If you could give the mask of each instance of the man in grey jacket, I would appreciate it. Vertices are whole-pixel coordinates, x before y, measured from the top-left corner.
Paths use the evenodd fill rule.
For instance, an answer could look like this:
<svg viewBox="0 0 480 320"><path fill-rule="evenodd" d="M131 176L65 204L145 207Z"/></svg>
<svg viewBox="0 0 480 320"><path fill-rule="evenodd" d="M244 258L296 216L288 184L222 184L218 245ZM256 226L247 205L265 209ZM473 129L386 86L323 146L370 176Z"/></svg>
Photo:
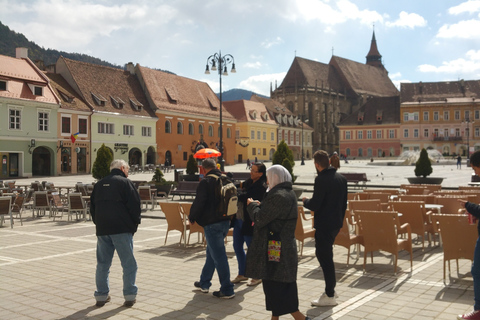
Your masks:
<svg viewBox="0 0 480 320"><path fill-rule="evenodd" d="M108 275L115 250L120 258L123 271L123 294L125 299L124 306L131 307L136 303L137 288L135 284L137 269L137 264L133 254L133 236L136 231L140 222L141 207L139 194L132 182L128 178L129 165L123 160L119 159L112 161L110 166L111 174L95 184L91 197L91 205L90 210L93 222L96 226L97 246L96 290L94 294L97 307L101 307L110 301Z"/></svg>

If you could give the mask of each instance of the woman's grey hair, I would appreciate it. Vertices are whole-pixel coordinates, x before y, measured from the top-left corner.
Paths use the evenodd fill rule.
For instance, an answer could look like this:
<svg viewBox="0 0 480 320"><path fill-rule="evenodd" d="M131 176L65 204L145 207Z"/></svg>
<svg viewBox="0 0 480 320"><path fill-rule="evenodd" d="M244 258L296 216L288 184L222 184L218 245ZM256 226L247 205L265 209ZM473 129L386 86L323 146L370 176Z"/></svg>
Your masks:
<svg viewBox="0 0 480 320"><path fill-rule="evenodd" d="M216 168L216 164L215 160L211 158L208 158L204 160L203 159L202 164L203 168L208 169L212 169Z"/></svg>
<svg viewBox="0 0 480 320"><path fill-rule="evenodd" d="M115 169L121 169L121 167L126 167L128 169L130 168L126 161L122 159L116 159L112 161L110 165L110 170Z"/></svg>

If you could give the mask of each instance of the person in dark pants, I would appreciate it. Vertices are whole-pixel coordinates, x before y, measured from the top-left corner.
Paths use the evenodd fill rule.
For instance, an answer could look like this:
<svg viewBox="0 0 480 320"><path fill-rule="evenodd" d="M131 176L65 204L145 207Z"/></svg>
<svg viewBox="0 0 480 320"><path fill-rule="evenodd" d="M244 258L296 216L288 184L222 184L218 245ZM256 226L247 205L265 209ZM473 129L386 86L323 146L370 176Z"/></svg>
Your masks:
<svg viewBox="0 0 480 320"><path fill-rule="evenodd" d="M338 297L335 292L336 281L335 268L333 258L333 246L335 239L343 224L347 203L347 195L348 191L346 178L337 172L335 168L329 166L329 157L326 151L320 150L315 152L314 157L314 164L318 174L315 180L314 187L314 192L311 199L304 197L303 202L304 206L314 212L314 217L316 256L324 273L325 283L325 292L318 299L311 302L312 306L332 306L337 305L336 298Z"/></svg>
<svg viewBox="0 0 480 320"><path fill-rule="evenodd" d="M206 260L200 276L200 281L194 282L194 287L204 293L208 293L215 270L217 271L221 286L219 291L214 291L213 295L218 298L227 299L235 298L234 287L230 280L230 271L224 241L230 227L230 217L224 216L218 212L218 206L221 200L216 197L215 188L217 184L217 179L221 176L221 172L216 167L215 160L210 158L204 160L202 164L205 171L205 178L201 180L197 188L195 199L190 210L189 219L190 223L197 223L203 227L207 244L206 253Z"/></svg>
<svg viewBox="0 0 480 320"><path fill-rule="evenodd" d="M469 320L480 320L480 237L477 240L475 248L474 253L473 263L471 268L471 272L473 279L474 303L474 309L471 313L460 315L456 318L460 320L462 319ZM467 212L474 216L475 218L480 219L480 205L462 200L458 199L464 206ZM480 151L477 151L471 155L470 162L471 166L477 176L480 176ZM480 226L478 223L477 226L478 234L480 235Z"/></svg>
<svg viewBox="0 0 480 320"><path fill-rule="evenodd" d="M110 301L109 290L109 272L114 252L117 251L123 270L123 293L125 300L124 307L132 307L135 303L138 289L135 283L137 270L137 264L133 252L133 236L141 221L141 210L139 194L134 185L128 178L129 165L123 160L119 159L112 161L110 166L111 174L95 184L90 200L90 211L93 221L96 226L97 245L96 290L94 294L96 301L96 306L101 307Z"/></svg>

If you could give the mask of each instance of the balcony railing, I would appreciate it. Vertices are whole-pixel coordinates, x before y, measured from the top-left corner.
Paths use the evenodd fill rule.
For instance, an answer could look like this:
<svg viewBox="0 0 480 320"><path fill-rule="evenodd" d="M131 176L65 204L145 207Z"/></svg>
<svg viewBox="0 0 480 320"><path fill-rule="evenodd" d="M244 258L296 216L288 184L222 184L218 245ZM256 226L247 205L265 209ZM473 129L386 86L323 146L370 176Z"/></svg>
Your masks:
<svg viewBox="0 0 480 320"><path fill-rule="evenodd" d="M460 136L446 136L448 137L440 136L435 136L437 137L433 137L433 141L463 141L463 138Z"/></svg>

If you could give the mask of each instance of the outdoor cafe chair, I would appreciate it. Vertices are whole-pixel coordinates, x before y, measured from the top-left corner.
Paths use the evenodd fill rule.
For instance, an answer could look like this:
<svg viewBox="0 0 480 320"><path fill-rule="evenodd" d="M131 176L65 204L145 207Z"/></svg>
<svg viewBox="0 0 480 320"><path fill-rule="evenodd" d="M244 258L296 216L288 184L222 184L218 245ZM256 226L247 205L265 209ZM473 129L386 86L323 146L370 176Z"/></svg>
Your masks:
<svg viewBox="0 0 480 320"><path fill-rule="evenodd" d="M49 198L48 200L48 195L47 191L35 191L33 197L32 217L35 217L35 211L37 211L37 217L41 215L40 213L43 212L42 216L43 215L45 215L48 208L50 214L51 208Z"/></svg>
<svg viewBox="0 0 480 320"><path fill-rule="evenodd" d="M69 193L68 196L68 220L72 220L72 215L75 214L76 216L77 221L78 219L78 214L83 215L83 218L86 222L87 214L87 207L85 202L82 197L82 193Z"/></svg>
<svg viewBox="0 0 480 320"><path fill-rule="evenodd" d="M458 199L462 199L467 201L474 202L476 198L476 196L462 195L457 195L455 196L452 195L448 196L436 196L435 198L436 204L438 204L443 206L441 209L441 213L446 214L456 214L463 213L464 207L458 200Z"/></svg>
<svg viewBox="0 0 480 320"><path fill-rule="evenodd" d="M192 233L199 233L202 237L202 242L204 246L206 245L206 241L204 232L204 228L197 223L191 224L189 223L188 218L192 204L193 203L179 203L179 210L182 216L186 221L189 231L187 240L186 244L188 245L189 243L190 237Z"/></svg>
<svg viewBox="0 0 480 320"><path fill-rule="evenodd" d="M10 224L12 229L13 227L13 217L11 207L12 196L1 196L0 199L0 226L4 226L3 225L5 219L5 215L10 217Z"/></svg>
<svg viewBox="0 0 480 320"><path fill-rule="evenodd" d="M160 202L160 207L166 218L167 222L167 228L164 245L166 244L169 232L173 230L179 231L181 233L180 242L181 245L182 239L185 241L186 232L189 227L179 211L179 202ZM186 246L186 241L185 244Z"/></svg>
<svg viewBox="0 0 480 320"><path fill-rule="evenodd" d="M427 216L431 214L431 210L427 213L425 206L425 202L421 201L390 201L389 206L391 210L398 212L402 214L399 218L401 224L408 223L411 227L412 233L414 233L418 236L422 238L422 249L424 249L425 235L427 232L429 240L429 245L431 236L435 237L435 231L431 222ZM435 245L435 239L434 242Z"/></svg>
<svg viewBox="0 0 480 320"><path fill-rule="evenodd" d="M52 199L51 203L53 220L54 221L57 216L61 216L59 217L62 218L64 212L68 212L69 209L67 204L63 201L59 193L58 192L54 192L50 195L52 195Z"/></svg>
<svg viewBox="0 0 480 320"><path fill-rule="evenodd" d="M138 189L139 194L141 203L141 206L145 205L146 207L146 209L148 209L148 205L151 204L151 210L154 210L155 203L156 201L154 198L153 194L152 194L150 186L146 185L148 186L139 186Z"/></svg>
<svg viewBox="0 0 480 320"><path fill-rule="evenodd" d="M21 225L23 226L22 216L22 212L24 209L24 204L26 196L23 194L18 194L16 197L11 209L12 211L12 215L17 215L19 216Z"/></svg>
<svg viewBox="0 0 480 320"><path fill-rule="evenodd" d="M375 211L357 210L356 214L359 220L360 228L362 232L364 240L364 263L363 268L365 273L366 267L367 252L371 252L371 259L373 264L373 251L385 251L394 255L394 273L397 274L398 255L399 251L404 250L408 251L410 254L411 271L413 268L413 259L412 242L411 229L408 223L401 225L399 220L398 213L394 211ZM407 238L399 238L399 236L407 233Z"/></svg>
<svg viewBox="0 0 480 320"><path fill-rule="evenodd" d="M348 205L350 214L356 220L355 215L356 217L356 210L360 210L381 211L381 201L378 199L369 199L367 200L355 200L349 201Z"/></svg>
<svg viewBox="0 0 480 320"><path fill-rule="evenodd" d="M351 214L347 211L344 220L343 225L336 237L334 244L347 248L348 251L347 256L347 266L349 265L350 251L352 245L359 244L363 244L363 236L360 234L352 233L351 230L354 226L354 222L351 218Z"/></svg>
<svg viewBox="0 0 480 320"><path fill-rule="evenodd" d="M304 219L303 218L304 215L302 215L301 210L303 210L303 206L298 206L298 214L296 227L295 232L295 236L296 240L300 242L300 256L303 256L304 241L309 238L314 238L315 236L315 231L316 230L311 227L304 227L303 224Z"/></svg>
<svg viewBox="0 0 480 320"><path fill-rule="evenodd" d="M478 238L477 225L469 223L467 215L451 214L432 214L432 220L433 224L441 236L442 240L442 247L444 255L443 260L443 278L445 284L446 278L446 263L448 260L448 270L450 276L450 260L455 259L457 266L457 274L459 269L458 259L467 259L473 261L474 252L477 238Z"/></svg>

